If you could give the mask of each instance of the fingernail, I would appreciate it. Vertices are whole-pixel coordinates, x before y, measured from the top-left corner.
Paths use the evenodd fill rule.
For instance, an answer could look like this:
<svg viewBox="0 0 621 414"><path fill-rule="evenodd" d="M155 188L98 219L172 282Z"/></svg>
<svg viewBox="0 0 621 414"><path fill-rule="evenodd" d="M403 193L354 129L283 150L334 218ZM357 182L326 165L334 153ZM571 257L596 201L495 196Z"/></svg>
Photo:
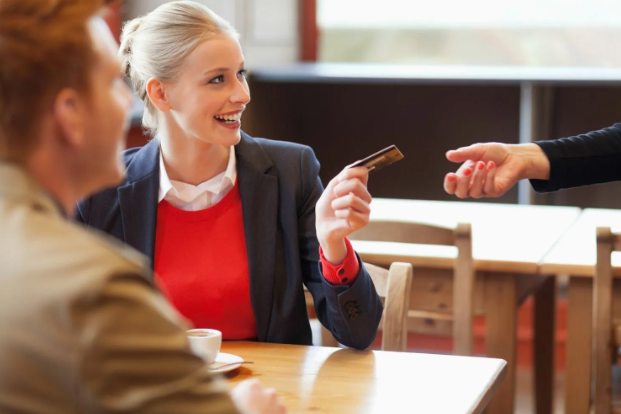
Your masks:
<svg viewBox="0 0 621 414"><path fill-rule="evenodd" d="M469 168L465 169L463 173L465 176L469 176L472 172L473 171Z"/></svg>
<svg viewBox="0 0 621 414"><path fill-rule="evenodd" d="M479 171L484 169L485 167L485 163L481 162L480 161L477 165L477 168Z"/></svg>
<svg viewBox="0 0 621 414"><path fill-rule="evenodd" d="M488 164L488 169L492 169L495 168L495 163L492 161L491 160Z"/></svg>
<svg viewBox="0 0 621 414"><path fill-rule="evenodd" d="M450 182L454 182L456 179L457 178L453 175L451 175L448 177L448 181Z"/></svg>

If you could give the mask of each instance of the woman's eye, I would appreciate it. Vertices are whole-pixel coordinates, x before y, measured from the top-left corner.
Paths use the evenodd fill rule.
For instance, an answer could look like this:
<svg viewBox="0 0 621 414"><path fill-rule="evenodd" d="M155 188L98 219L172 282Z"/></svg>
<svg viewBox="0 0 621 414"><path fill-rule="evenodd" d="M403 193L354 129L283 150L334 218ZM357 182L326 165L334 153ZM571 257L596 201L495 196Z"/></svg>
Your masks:
<svg viewBox="0 0 621 414"><path fill-rule="evenodd" d="M247 70L244 69L242 70L238 73L238 76L244 77L244 79L247 75Z"/></svg>
<svg viewBox="0 0 621 414"><path fill-rule="evenodd" d="M224 79L223 74L209 81L209 83L214 83L212 84L221 83L225 80Z"/></svg>

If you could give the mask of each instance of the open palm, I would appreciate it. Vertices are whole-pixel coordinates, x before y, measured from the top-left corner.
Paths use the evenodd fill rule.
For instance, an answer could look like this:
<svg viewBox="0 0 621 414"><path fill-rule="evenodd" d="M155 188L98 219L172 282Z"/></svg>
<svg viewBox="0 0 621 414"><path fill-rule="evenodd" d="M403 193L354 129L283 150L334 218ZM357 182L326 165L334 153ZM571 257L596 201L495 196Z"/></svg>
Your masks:
<svg viewBox="0 0 621 414"><path fill-rule="evenodd" d="M444 181L445 190L450 194L454 194L459 198L499 197L503 195L521 179L526 168L525 159L513 153L509 145L497 143L489 143L487 144L478 144L448 152L447 157L450 161L462 164L456 172L447 174Z"/></svg>

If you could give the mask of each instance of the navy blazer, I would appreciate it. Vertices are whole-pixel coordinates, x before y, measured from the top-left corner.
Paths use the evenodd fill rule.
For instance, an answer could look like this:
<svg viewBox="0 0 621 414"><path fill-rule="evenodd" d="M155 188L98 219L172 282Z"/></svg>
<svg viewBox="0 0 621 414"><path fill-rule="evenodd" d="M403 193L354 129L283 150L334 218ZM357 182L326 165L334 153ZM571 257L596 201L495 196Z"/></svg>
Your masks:
<svg viewBox="0 0 621 414"><path fill-rule="evenodd" d="M236 147L238 181L242 204L250 275L251 300L257 324L258 340L264 342L311 345L312 338L303 289L303 283L312 294L318 319L344 345L360 349L368 347L375 338L382 312L383 306L367 271L361 263L359 274L351 286L334 286L325 280L321 273L315 225L315 206L324 189L319 177L320 164L309 147L291 143L253 138L243 133L241 140ZM78 207L78 219L87 225L111 234L149 257L153 267L159 185L159 141L153 140L143 147L127 150L124 154L127 169L125 182L118 187L105 190L81 202Z"/></svg>

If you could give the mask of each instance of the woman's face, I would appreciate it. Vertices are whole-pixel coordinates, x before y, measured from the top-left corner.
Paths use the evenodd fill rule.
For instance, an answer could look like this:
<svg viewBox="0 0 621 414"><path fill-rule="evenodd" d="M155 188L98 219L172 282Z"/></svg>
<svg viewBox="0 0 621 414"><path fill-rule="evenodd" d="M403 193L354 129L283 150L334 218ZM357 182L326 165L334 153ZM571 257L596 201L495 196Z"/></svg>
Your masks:
<svg viewBox="0 0 621 414"><path fill-rule="evenodd" d="M213 144L229 146L236 145L240 139L241 116L250 99L249 88L245 77L244 58L239 42L230 36L224 34L202 42L186 59L179 77L173 83L163 84L171 107L168 114L183 130L186 136L191 137Z"/></svg>

